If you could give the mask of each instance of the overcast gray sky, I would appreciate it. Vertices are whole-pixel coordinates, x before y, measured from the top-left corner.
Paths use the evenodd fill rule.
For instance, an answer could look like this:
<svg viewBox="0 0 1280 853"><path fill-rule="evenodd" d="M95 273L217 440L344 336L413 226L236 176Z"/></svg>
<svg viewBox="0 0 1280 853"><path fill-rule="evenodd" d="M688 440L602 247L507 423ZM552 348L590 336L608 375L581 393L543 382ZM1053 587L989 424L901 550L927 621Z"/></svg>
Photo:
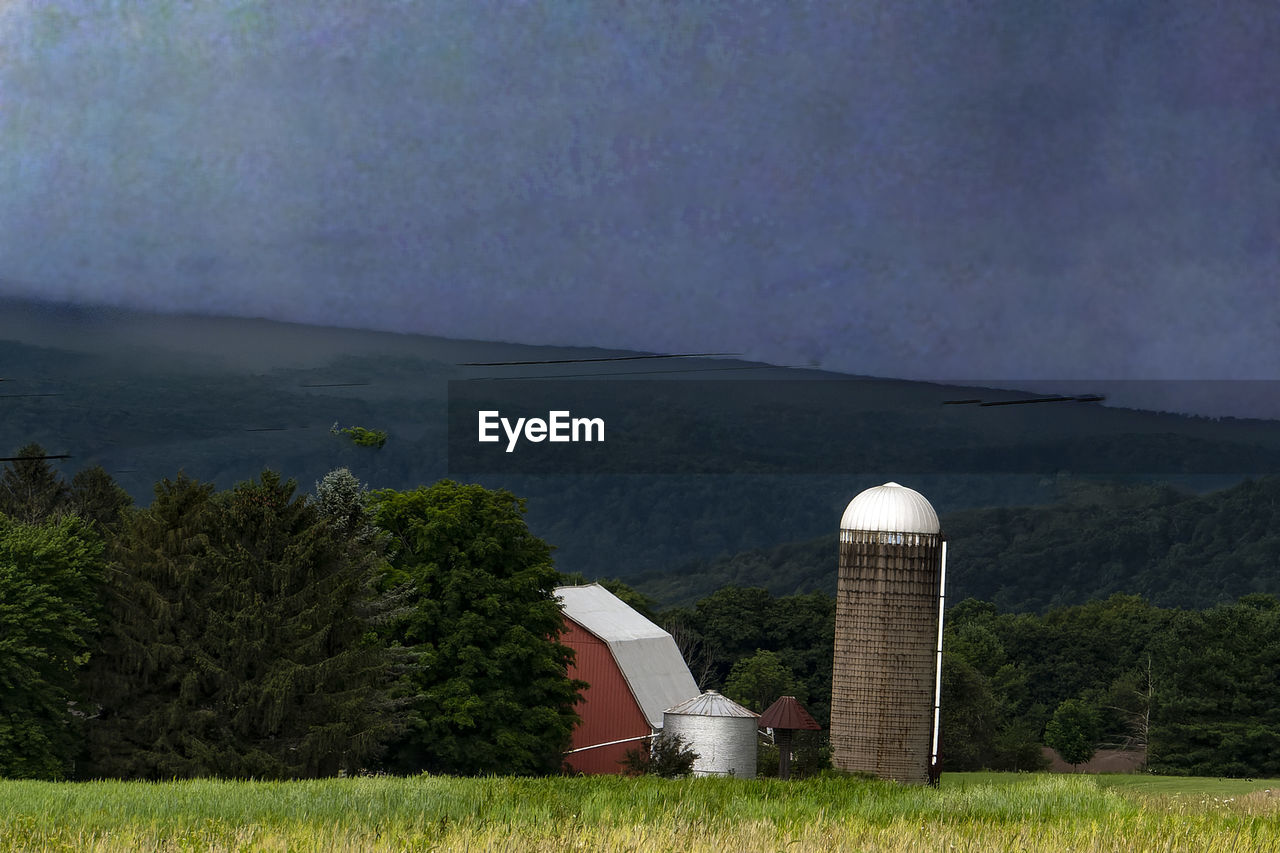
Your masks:
<svg viewBox="0 0 1280 853"><path fill-rule="evenodd" d="M1277 377L1280 333L1280 5L1270 0L1209 0L761 2L218 0L0 0L0 294L292 320L461 337L673 351L726 350L776 362L909 378L1038 377Z"/></svg>

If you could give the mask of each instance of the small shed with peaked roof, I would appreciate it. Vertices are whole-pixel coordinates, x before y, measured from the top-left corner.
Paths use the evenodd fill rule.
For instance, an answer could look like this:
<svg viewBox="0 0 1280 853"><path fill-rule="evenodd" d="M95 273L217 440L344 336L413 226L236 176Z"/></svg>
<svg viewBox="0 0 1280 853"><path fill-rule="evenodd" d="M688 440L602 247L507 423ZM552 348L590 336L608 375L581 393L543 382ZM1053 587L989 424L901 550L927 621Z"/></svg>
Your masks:
<svg viewBox="0 0 1280 853"><path fill-rule="evenodd" d="M589 683L575 709L582 720L573 732L572 749L565 761L576 771L591 774L621 773L623 759L628 749L647 748L648 741L642 739L662 730L664 710L699 694L699 689L672 636L598 584L556 588L567 628L560 641L575 650L575 661L569 671L570 677Z"/></svg>

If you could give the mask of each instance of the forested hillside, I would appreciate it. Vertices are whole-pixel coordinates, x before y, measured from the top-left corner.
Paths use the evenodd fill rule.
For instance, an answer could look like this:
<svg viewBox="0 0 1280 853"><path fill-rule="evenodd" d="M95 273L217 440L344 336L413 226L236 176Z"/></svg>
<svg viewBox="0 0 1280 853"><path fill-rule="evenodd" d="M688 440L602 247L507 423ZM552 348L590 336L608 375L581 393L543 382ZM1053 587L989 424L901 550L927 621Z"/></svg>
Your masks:
<svg viewBox="0 0 1280 853"><path fill-rule="evenodd" d="M971 596L992 602L1004 611L1032 611L1085 602L1119 593L1139 595L1159 606L1207 607L1253 593L1280 594L1280 478L1265 477L1202 495L1167 485L1126 485L1078 481L1063 484L1064 500L1046 506L985 508L943 513L940 520L949 543L948 595L955 600ZM684 565L679 571L637 578L636 586L660 601L688 602L727 585L760 586L779 594L814 591L834 593L836 581L836 534Z"/></svg>

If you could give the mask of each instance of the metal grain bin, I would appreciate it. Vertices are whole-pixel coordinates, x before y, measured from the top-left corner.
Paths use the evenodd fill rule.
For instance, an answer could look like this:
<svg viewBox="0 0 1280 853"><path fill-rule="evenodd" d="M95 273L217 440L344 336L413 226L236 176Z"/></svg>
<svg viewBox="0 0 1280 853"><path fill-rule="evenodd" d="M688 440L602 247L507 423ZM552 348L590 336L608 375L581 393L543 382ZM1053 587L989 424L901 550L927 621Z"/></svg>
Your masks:
<svg viewBox="0 0 1280 853"><path fill-rule="evenodd" d="M830 736L833 764L840 770L869 772L882 778L917 783L929 782L937 768L935 731L937 716L941 607L945 549L936 512L923 496L894 482L863 491L849 503L841 520Z"/></svg>
<svg viewBox="0 0 1280 853"><path fill-rule="evenodd" d="M695 776L725 775L752 778L756 775L758 715L715 691L709 691L664 711L664 733L678 736L700 757L694 762L693 772Z"/></svg>

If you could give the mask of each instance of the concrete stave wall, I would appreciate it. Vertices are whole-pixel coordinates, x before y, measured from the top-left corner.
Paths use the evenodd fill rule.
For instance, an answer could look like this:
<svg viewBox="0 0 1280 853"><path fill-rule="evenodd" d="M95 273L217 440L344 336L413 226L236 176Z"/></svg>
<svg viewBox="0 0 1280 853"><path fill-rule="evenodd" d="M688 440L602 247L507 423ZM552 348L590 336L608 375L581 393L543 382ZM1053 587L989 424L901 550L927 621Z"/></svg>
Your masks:
<svg viewBox="0 0 1280 853"><path fill-rule="evenodd" d="M936 534L889 534L846 530L841 532L831 724L832 761L839 770L869 772L883 778L912 783L928 783L932 735L941 563L941 537Z"/></svg>

